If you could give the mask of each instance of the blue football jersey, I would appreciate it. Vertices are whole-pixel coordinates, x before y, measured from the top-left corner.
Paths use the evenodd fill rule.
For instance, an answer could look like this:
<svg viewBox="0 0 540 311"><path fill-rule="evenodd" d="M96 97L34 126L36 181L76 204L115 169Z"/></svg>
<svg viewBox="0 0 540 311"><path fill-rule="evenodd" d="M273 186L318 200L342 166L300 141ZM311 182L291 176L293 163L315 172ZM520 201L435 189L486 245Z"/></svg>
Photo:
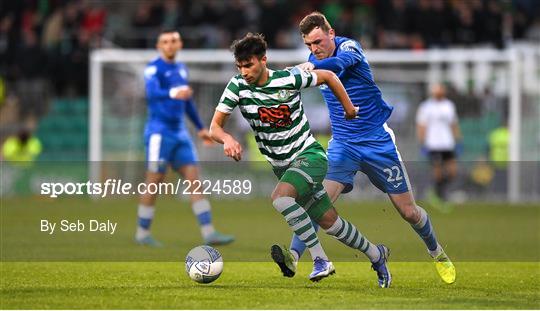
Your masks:
<svg viewBox="0 0 540 311"><path fill-rule="evenodd" d="M332 57L321 60L317 60L313 54L310 54L309 61L315 65L315 69L324 69L333 71L338 76L345 88L353 104L359 107L358 119L350 120L345 120L342 106L327 85L321 85L320 88L329 109L333 138L342 141L350 141L357 142L369 140L369 135L371 131L382 126L390 116L393 107L387 104L382 98L382 94L375 82L369 65L365 55L359 43L354 40L348 38L335 36L335 40L336 48Z"/></svg>
<svg viewBox="0 0 540 311"><path fill-rule="evenodd" d="M170 98L170 90L173 88L188 85L188 71L186 65L180 62L166 62L162 58L158 58L148 64L144 72L145 86L148 109L148 119L145 132L147 136L150 133L158 133L176 135L184 135L187 133L184 122L184 113L187 113L190 118L198 129L202 129L203 125L197 113L192 99L186 100L181 100Z"/></svg>

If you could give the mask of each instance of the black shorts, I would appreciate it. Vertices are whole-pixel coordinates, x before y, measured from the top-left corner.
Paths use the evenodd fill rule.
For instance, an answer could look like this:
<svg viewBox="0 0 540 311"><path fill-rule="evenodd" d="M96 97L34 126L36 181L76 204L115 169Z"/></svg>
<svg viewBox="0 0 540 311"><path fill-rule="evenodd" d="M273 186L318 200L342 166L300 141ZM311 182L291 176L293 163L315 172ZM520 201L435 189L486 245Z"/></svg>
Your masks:
<svg viewBox="0 0 540 311"><path fill-rule="evenodd" d="M435 151L429 151L429 158L431 163L434 164L441 164L453 159L455 159L455 152L452 150L439 150Z"/></svg>

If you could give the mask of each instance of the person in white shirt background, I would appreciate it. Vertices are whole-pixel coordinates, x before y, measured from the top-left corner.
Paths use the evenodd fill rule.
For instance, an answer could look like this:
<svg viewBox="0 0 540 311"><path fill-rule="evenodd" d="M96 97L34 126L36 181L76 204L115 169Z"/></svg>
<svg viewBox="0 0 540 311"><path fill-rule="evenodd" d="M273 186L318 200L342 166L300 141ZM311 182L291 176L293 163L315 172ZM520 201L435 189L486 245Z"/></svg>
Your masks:
<svg viewBox="0 0 540 311"><path fill-rule="evenodd" d="M422 148L429 158L431 165L434 182L434 193L432 192L430 200L435 206L433 207L445 210L449 207L444 203L448 200L446 191L449 183L454 179L457 173L457 163L456 158L461 152L461 132L459 126L458 117L454 103L446 97L446 88L441 84L434 84L431 89L431 97L422 102L419 107L417 112L416 119L417 137Z"/></svg>

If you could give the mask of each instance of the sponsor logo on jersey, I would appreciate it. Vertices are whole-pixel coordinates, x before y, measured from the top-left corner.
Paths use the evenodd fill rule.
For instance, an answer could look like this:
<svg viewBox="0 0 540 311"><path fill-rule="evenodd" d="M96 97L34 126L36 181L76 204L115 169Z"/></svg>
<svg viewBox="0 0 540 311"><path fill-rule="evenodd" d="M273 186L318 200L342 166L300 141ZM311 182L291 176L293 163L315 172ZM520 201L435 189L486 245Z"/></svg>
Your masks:
<svg viewBox="0 0 540 311"><path fill-rule="evenodd" d="M260 120L265 123L269 123L271 127L276 127L274 128L282 127L286 127L292 124L291 114L289 106L283 104L276 107L259 107L258 112Z"/></svg>

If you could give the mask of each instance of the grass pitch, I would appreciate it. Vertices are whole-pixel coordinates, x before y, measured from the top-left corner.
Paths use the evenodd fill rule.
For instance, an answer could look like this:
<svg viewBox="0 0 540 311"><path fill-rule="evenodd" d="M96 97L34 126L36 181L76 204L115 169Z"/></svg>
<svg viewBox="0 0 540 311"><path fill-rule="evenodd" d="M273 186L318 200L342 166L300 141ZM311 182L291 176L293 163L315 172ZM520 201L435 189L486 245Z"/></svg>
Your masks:
<svg viewBox="0 0 540 311"><path fill-rule="evenodd" d="M201 243L196 224L187 203L165 198L159 201L153 234L167 245L161 249L153 249L134 245L132 238L135 227L136 200L107 200L96 202L75 198L45 201L40 198L2 199L1 220L0 309L303 309L540 309L540 225L540 205L511 206L492 204L470 204L459 206L449 216L430 212L438 235L455 263L458 275L456 283L449 286L441 282L422 244L411 229L401 220L388 203L355 203L340 201L337 209L374 242L383 242L392 249L390 268L393 274L393 283L390 289L378 289L375 274L363 257L321 233L321 241L336 267L337 274L318 283L312 283L306 278L312 268L309 261L301 262L297 276L291 279L283 278L275 265L269 261L269 246L275 242L288 244L291 232L266 200L213 201L215 225L224 232L236 234L237 242L229 246L219 247L225 262L224 274L214 283L205 285L192 282L184 272L183 259L188 250ZM58 232L52 235L40 232L40 219L82 221L94 218L119 222L116 234L81 232Z"/></svg>
<svg viewBox="0 0 540 311"><path fill-rule="evenodd" d="M539 309L540 287L538 273L540 267L538 263L457 263L458 277L456 284L448 286L439 280L431 263L391 263L394 280L391 288L381 289L377 287L375 273L370 271L368 263L336 263L337 274L316 284L306 279L311 269L309 262L301 263L298 275L291 279L280 277L278 268L269 263L250 263L240 262L226 263L223 275L212 284L198 284L188 279L180 263L128 263L112 262L70 263L58 262L54 263L2 263L1 309L170 309L382 309Z"/></svg>

